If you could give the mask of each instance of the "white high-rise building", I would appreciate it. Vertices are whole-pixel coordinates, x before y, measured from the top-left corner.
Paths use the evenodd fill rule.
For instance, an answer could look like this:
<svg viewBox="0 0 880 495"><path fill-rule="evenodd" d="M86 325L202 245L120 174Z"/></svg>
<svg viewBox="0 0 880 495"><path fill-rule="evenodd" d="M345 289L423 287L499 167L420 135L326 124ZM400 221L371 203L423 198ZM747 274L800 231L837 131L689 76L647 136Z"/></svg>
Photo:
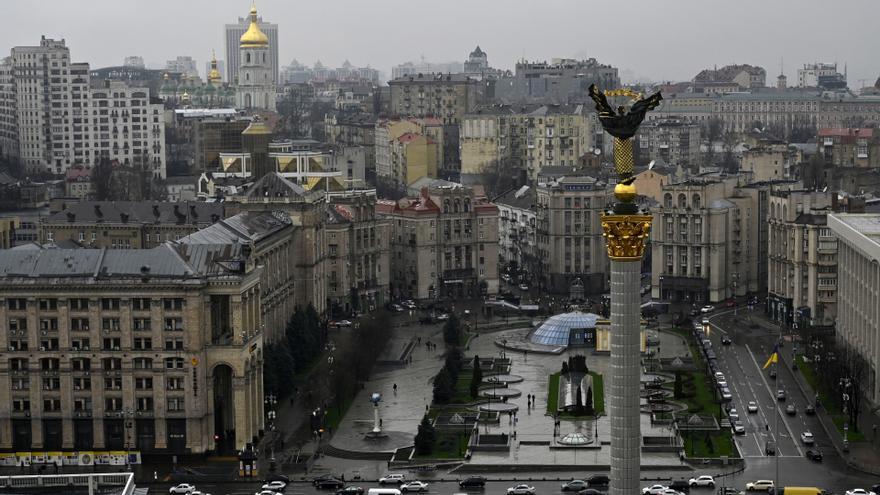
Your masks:
<svg viewBox="0 0 880 495"><path fill-rule="evenodd" d="M239 64L236 89L236 106L240 108L257 108L275 111L275 95L276 89L271 58L271 51L268 37L259 27L256 7L251 7L250 14L251 21L247 30L241 36L239 42Z"/></svg>
<svg viewBox="0 0 880 495"><path fill-rule="evenodd" d="M69 49L64 42L43 37L39 46L21 46L12 48L12 76L18 136L18 154L28 172L64 173L74 164L94 164L102 157L118 161L121 166L145 166L154 176L165 177L164 128L161 103L151 104L148 88L130 88L121 82L105 83L91 87L88 63L71 63ZM3 108L4 92L0 89L0 108Z"/></svg>
<svg viewBox="0 0 880 495"><path fill-rule="evenodd" d="M235 83L239 75L239 68L241 63L240 52L240 39L249 28L252 20L250 16L247 17L239 17L237 23L225 24L226 58L226 82ZM260 31L268 37L269 55L273 82L278 83L279 60L278 55L278 25L273 23L265 22L258 16L256 22Z"/></svg>
<svg viewBox="0 0 880 495"><path fill-rule="evenodd" d="M197 62L190 56L178 56L173 60L167 60L165 70L169 72L184 74L191 78L198 78L199 76L197 66Z"/></svg>

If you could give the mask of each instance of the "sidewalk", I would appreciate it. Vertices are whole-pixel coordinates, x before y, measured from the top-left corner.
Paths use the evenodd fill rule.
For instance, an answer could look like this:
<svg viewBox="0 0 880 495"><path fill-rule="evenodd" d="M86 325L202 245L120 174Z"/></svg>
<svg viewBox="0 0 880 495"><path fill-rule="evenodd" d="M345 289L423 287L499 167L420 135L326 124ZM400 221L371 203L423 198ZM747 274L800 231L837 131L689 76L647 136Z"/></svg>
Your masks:
<svg viewBox="0 0 880 495"><path fill-rule="evenodd" d="M816 415L835 449L848 464L855 469L874 475L880 476L880 450L877 439L872 427L876 425L880 426L880 418L876 413L872 413L870 403L866 403L864 410L859 419L859 430L866 436L866 441L854 442L849 442L849 453L844 453L843 448L843 437L824 408L820 407L816 409ZM766 315L759 311L755 311L750 315L753 322L774 333L779 333L779 326L770 320ZM815 393L800 372L793 372L795 381L805 397L813 397ZM792 352L779 352L780 365L792 367Z"/></svg>

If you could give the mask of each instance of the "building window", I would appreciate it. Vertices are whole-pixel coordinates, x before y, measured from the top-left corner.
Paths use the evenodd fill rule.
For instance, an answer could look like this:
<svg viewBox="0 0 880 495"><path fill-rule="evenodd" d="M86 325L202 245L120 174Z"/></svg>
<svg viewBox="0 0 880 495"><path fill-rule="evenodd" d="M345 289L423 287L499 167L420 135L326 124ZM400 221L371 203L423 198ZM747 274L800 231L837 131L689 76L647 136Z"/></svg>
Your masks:
<svg viewBox="0 0 880 495"><path fill-rule="evenodd" d="M165 311L178 311L183 309L184 302L184 298L168 298L163 299L163 303Z"/></svg>
<svg viewBox="0 0 880 495"><path fill-rule="evenodd" d="M58 300L53 298L49 299L39 299L39 309L42 311L53 311L57 310L57 304Z"/></svg>
<svg viewBox="0 0 880 495"><path fill-rule="evenodd" d="M102 318L102 330L105 332L117 332L121 330L120 322L119 318Z"/></svg>
<svg viewBox="0 0 880 495"><path fill-rule="evenodd" d="M167 411L172 412L180 412L184 411L185 407L184 397L168 397L167 400Z"/></svg>
<svg viewBox="0 0 880 495"><path fill-rule="evenodd" d="M89 300L85 298L75 298L69 300L70 308L71 310L80 311L87 311L89 306Z"/></svg>
<svg viewBox="0 0 880 495"><path fill-rule="evenodd" d="M102 310L120 310L120 298L102 298Z"/></svg>
<svg viewBox="0 0 880 495"><path fill-rule="evenodd" d="M171 358L165 358L165 369L184 369L184 362L183 358L173 357Z"/></svg>
<svg viewBox="0 0 880 495"><path fill-rule="evenodd" d="M179 317L164 318L164 331L183 331L183 318Z"/></svg>

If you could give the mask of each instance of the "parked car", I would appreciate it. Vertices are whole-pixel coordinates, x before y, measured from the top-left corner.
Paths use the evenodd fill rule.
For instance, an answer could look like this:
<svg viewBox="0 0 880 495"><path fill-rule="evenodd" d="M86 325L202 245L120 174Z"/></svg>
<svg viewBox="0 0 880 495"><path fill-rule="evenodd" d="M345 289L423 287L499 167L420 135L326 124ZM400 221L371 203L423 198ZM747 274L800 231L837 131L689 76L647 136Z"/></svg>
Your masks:
<svg viewBox="0 0 880 495"><path fill-rule="evenodd" d="M396 484L398 485L405 482L406 478L404 474L400 473L394 473L390 474L387 474L379 479L379 485L392 484Z"/></svg>
<svg viewBox="0 0 880 495"><path fill-rule="evenodd" d="M787 415L793 416L797 414L796 408L794 404L788 404L786 407L785 411Z"/></svg>
<svg viewBox="0 0 880 495"><path fill-rule="evenodd" d="M529 286L527 284L523 283L519 285L519 289L522 291L527 291L529 290Z"/></svg>
<svg viewBox="0 0 880 495"><path fill-rule="evenodd" d="M662 495L665 490L669 489L666 485L656 484L642 489L642 495Z"/></svg>
<svg viewBox="0 0 880 495"><path fill-rule="evenodd" d="M187 495L191 493L196 490L196 486L186 483L181 483L169 489L169 493L177 495L178 494L185 494Z"/></svg>
<svg viewBox="0 0 880 495"><path fill-rule="evenodd" d="M741 491L733 487L722 487L717 490L717 495L740 495Z"/></svg>
<svg viewBox="0 0 880 495"><path fill-rule="evenodd" d="M590 487L601 486L610 486L610 478L608 475L600 474L596 474L591 476L586 479L587 483Z"/></svg>
<svg viewBox="0 0 880 495"><path fill-rule="evenodd" d="M875 495L875 493L874 492L859 488L858 488L853 489L845 491L846 495Z"/></svg>
<svg viewBox="0 0 880 495"><path fill-rule="evenodd" d="M446 313L440 313L435 316L435 318L439 321L445 321L449 319L449 315Z"/></svg>
<svg viewBox="0 0 880 495"><path fill-rule="evenodd" d="M809 404L806 407L805 405L804 413L807 415L811 415L811 416L815 414L815 408L813 405Z"/></svg>
<svg viewBox="0 0 880 495"><path fill-rule="evenodd" d="M774 480L757 480L757 481L746 483L746 491L765 491L769 492L774 490Z"/></svg>
<svg viewBox="0 0 880 495"><path fill-rule="evenodd" d="M823 457L820 451L816 450L808 450L805 452L805 456L810 460L817 462L822 462L823 458Z"/></svg>
<svg viewBox="0 0 880 495"><path fill-rule="evenodd" d="M329 489L338 490L344 487L345 483L338 479L332 477L323 479L317 482L316 488L321 489Z"/></svg>
<svg viewBox="0 0 880 495"><path fill-rule="evenodd" d="M266 477L265 482L268 483L274 481L280 481L285 483L286 484L290 482L290 478L288 476L280 474L273 474Z"/></svg>
<svg viewBox="0 0 880 495"><path fill-rule="evenodd" d="M535 495L536 491L534 487L526 484L520 484L515 486L507 488L507 495Z"/></svg>
<svg viewBox="0 0 880 495"><path fill-rule="evenodd" d="M582 480L572 480L562 484L561 487L561 491L579 491L584 489L588 487L587 483Z"/></svg>
<svg viewBox="0 0 880 495"><path fill-rule="evenodd" d="M765 444L765 454L768 456L775 456L776 454L776 446L774 441L772 441L768 440Z"/></svg>
<svg viewBox="0 0 880 495"><path fill-rule="evenodd" d="M771 369L769 373L769 376L770 378L775 380L777 377L777 373L775 369Z"/></svg>
<svg viewBox="0 0 880 495"><path fill-rule="evenodd" d="M416 480L411 481L407 482L400 485L400 489L402 493L411 492L423 492L428 490L428 483L422 481Z"/></svg>
<svg viewBox="0 0 880 495"><path fill-rule="evenodd" d="M732 400L733 397L731 392L730 392L729 388L725 387L723 387L721 391L721 396L724 401L728 401Z"/></svg>
<svg viewBox="0 0 880 495"><path fill-rule="evenodd" d="M255 495L277 495L277 492L276 492L269 490L262 490L258 492L255 492Z"/></svg>
<svg viewBox="0 0 880 495"><path fill-rule="evenodd" d="M711 312L715 310L715 307L711 305L706 305L700 309L700 311L702 314L706 314Z"/></svg>
<svg viewBox="0 0 880 495"><path fill-rule="evenodd" d="M262 488L264 490L269 490L277 492L285 491L284 490L286 486L286 483L279 481L272 481L263 485Z"/></svg>
<svg viewBox="0 0 880 495"><path fill-rule="evenodd" d="M805 431L801 433L800 437L802 442L806 445L812 445L815 443L813 435L810 431Z"/></svg>
<svg viewBox="0 0 880 495"><path fill-rule="evenodd" d="M697 316L700 314L700 310L695 308L690 311L690 316Z"/></svg>
<svg viewBox="0 0 880 495"><path fill-rule="evenodd" d="M585 489L578 491L576 495L605 495L605 493L597 489L593 488L585 488Z"/></svg>
<svg viewBox="0 0 880 495"><path fill-rule="evenodd" d="M313 486L317 486L320 481L323 480L333 478L335 476L330 473L325 473L321 475L313 478L312 481Z"/></svg>
<svg viewBox="0 0 880 495"><path fill-rule="evenodd" d="M336 495L363 495L364 491L362 487L350 485L336 491Z"/></svg>
<svg viewBox="0 0 880 495"><path fill-rule="evenodd" d="M749 401L747 407L748 414L749 413L757 413L758 411L758 407L755 401Z"/></svg>
<svg viewBox="0 0 880 495"><path fill-rule="evenodd" d="M402 312L405 310L404 309L401 305L395 304L391 304L389 307L390 310L394 312Z"/></svg>
<svg viewBox="0 0 880 495"><path fill-rule="evenodd" d="M726 335L722 337L721 341L722 345L731 345L732 343L732 339L728 336Z"/></svg>
<svg viewBox="0 0 880 495"><path fill-rule="evenodd" d="M725 307L729 307L728 308L732 307L736 307L737 304L735 300L732 299L725 302Z"/></svg>
<svg viewBox="0 0 880 495"><path fill-rule="evenodd" d="M479 476L472 476L459 481L459 486L463 488L484 488L486 483L486 478Z"/></svg>
<svg viewBox="0 0 880 495"><path fill-rule="evenodd" d="M689 483L691 487L698 487L696 486L714 488L715 484L714 478L708 474L689 479Z"/></svg>
<svg viewBox="0 0 880 495"><path fill-rule="evenodd" d="M777 389L776 397L778 401L785 401L786 399L786 394L785 390L779 389L778 391Z"/></svg>

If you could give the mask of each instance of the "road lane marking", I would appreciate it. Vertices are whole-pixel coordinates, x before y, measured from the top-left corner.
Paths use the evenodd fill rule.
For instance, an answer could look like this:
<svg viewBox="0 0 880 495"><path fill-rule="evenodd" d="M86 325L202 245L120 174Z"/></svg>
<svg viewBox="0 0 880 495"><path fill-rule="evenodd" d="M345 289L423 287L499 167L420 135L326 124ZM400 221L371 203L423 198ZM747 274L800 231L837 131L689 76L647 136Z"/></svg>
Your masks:
<svg viewBox="0 0 880 495"><path fill-rule="evenodd" d="M779 408L779 401L777 400L774 407L775 411L775 414L782 416L781 420L791 439L799 455L803 457L804 454L797 439L792 432L782 413ZM754 354L747 344L746 348L756 369L758 369L764 383L770 395L771 399L775 399L775 394L771 389L764 374L761 372L761 368L756 359ZM777 454L781 456L781 451L779 443L777 441ZM780 433L778 432L774 432L774 436Z"/></svg>

